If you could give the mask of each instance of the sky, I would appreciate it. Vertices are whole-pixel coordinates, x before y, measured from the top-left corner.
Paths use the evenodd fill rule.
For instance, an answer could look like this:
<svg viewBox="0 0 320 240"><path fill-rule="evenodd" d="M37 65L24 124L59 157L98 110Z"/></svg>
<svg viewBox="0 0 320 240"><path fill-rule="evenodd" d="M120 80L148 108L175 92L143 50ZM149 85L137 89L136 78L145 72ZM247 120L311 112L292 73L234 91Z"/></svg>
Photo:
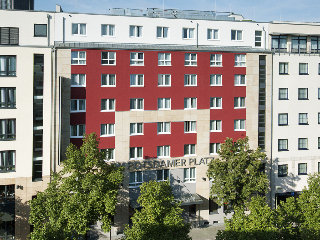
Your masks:
<svg viewBox="0 0 320 240"><path fill-rule="evenodd" d="M320 0L234 0L35 0L35 10L40 10L55 11L55 5L57 4L61 5L64 12L97 13L101 14L108 13L108 9L113 8L131 8L136 9L159 8L171 9L190 10L198 10L228 12L234 12L242 15L247 19L251 19L259 22L278 21L295 21L316 22L320 22L320 13L319 15L320 4Z"/></svg>

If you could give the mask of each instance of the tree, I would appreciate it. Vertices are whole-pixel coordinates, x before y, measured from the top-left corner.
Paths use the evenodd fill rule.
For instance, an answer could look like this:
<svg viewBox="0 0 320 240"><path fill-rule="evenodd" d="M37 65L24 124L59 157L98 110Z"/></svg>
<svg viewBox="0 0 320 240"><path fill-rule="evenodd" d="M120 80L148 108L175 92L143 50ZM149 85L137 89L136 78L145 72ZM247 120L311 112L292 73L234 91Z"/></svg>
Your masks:
<svg viewBox="0 0 320 240"><path fill-rule="evenodd" d="M86 136L80 149L70 143L66 152L66 160L62 163L63 169L58 173L53 173L51 181L45 191L37 193L37 197L30 202L31 211L29 221L34 226L34 230L31 234L31 240L72 239L78 239L85 235L89 228L89 226L99 220L101 220L103 230L108 231L111 226L111 216L114 215L117 198L117 194L123 179L122 169L104 162L106 153L99 151L97 137L94 133Z"/></svg>
<svg viewBox="0 0 320 240"><path fill-rule="evenodd" d="M320 176L319 172L309 176L308 181L308 189L304 189L298 200L303 218L303 220L300 226L301 235L301 239L320 239L320 221L319 223L320 215Z"/></svg>
<svg viewBox="0 0 320 240"><path fill-rule="evenodd" d="M174 201L174 197L172 193L172 190L168 182L159 182L151 181L149 182L144 182L140 187L141 193L138 199L138 203L142 207L141 211L137 210L132 218L132 227L127 226L124 232L126 240L157 240L161 239L172 240L192 240L188 235L191 226L183 221L182 214L182 210L179 206L179 204Z"/></svg>
<svg viewBox="0 0 320 240"><path fill-rule="evenodd" d="M275 219L275 214L273 210L267 205L265 197L259 196L254 196L248 204L248 210L246 213L243 208L237 207L236 206L235 211L231 219L225 219L225 224L226 226L225 231L219 231L216 238L218 240L245 240L249 239L256 240L268 240L277 239L278 234L278 230L276 226Z"/></svg>
<svg viewBox="0 0 320 240"><path fill-rule="evenodd" d="M265 195L267 192L269 183L266 175L263 170L263 161L266 157L265 153L261 152L260 149L253 150L249 148L248 138L240 139L235 142L230 138L227 138L225 143L221 144L221 148L219 152L219 158L211 161L208 170L207 175L213 179L211 191L211 196L217 199L217 201L220 205L227 204L235 207L244 206L250 199L253 195Z"/></svg>

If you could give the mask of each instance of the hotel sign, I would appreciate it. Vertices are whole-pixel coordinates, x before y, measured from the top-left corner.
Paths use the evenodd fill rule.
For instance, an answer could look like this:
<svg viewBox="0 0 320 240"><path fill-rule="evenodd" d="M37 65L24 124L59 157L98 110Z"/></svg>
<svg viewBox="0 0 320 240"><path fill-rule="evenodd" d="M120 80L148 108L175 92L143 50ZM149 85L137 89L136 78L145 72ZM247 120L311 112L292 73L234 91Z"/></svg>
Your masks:
<svg viewBox="0 0 320 240"><path fill-rule="evenodd" d="M130 172L131 171L138 170L159 169L169 168L188 167L193 167L201 165L208 165L213 158L211 157L203 157L199 158L191 158L169 159L163 159L141 160L128 160L130 161L124 163L116 162L115 164L119 166L123 166L128 168Z"/></svg>

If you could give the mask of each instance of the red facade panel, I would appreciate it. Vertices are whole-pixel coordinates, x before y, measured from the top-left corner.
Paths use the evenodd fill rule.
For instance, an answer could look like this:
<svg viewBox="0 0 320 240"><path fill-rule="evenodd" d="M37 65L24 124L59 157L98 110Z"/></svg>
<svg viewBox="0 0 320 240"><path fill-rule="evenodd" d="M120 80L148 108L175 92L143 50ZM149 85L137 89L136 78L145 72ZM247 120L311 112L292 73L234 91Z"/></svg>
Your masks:
<svg viewBox="0 0 320 240"><path fill-rule="evenodd" d="M164 51L116 50L116 65L101 65L101 50L86 50L86 65L72 65L72 74L86 73L86 88L72 88L71 98L86 98L86 115L71 114L71 124L86 123L86 132L95 132L100 135L100 125L106 123L115 123L115 112L101 112L101 99L116 99L115 106L116 111L130 111L130 98L144 98L144 110L157 110L157 98L171 98L171 110L184 109L184 98L191 97L197 97L197 109L209 109L211 97L222 97L222 109L210 109L210 119L215 120L222 120L222 132L210 132L210 143L223 142L227 136L235 139L245 137L246 131L234 131L234 119L246 119L246 109L234 109L234 97L246 97L246 86L234 86L234 74L246 74L246 67L234 67L235 53L222 52L222 67L210 67L210 55L217 52L197 52L197 66L184 66L185 52L181 51L171 51L171 66L158 66L158 53ZM178 157L183 156L183 144L196 144L196 133L184 134L184 122L172 122L171 127L171 134L157 135L157 123L144 123L144 135L130 137L130 147L136 146L143 147L145 158L156 157L156 146L170 145L171 157ZM144 66L130 66L130 52L144 52ZM101 87L101 74L116 74L116 87ZM144 74L144 87L130 87L130 74ZM171 87L158 87L158 74L171 74ZM184 86L184 74L197 74L197 86ZM102 137L100 143L100 148L115 148L114 137ZM222 86L210 86L210 74L222 74ZM85 120L75 120L80 117Z"/></svg>

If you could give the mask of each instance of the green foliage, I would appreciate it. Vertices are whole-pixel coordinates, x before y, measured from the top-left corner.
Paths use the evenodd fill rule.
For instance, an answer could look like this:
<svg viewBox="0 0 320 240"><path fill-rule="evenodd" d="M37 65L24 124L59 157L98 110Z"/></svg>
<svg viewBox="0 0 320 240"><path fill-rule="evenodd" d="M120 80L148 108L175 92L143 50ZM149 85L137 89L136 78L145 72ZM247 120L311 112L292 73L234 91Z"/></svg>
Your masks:
<svg viewBox="0 0 320 240"><path fill-rule="evenodd" d="M118 191L123 178L122 169L105 163L105 153L99 151L97 137L94 133L85 137L83 144L79 149L71 144L67 147L66 158L62 165L63 169L58 173L53 173L51 181L45 191L37 193L37 197L30 202L31 211L29 221L34 226L34 230L31 236L31 240L72 239L81 239L89 229L89 226L99 220L103 222L102 229L108 231L111 226L111 215L114 215Z"/></svg>
<svg viewBox="0 0 320 240"><path fill-rule="evenodd" d="M304 189L301 195L298 200L299 202L304 221L300 224L301 232L301 238L306 240L311 239L320 239L320 223L319 218L320 220L320 176L319 172L309 176L308 181L308 189Z"/></svg>
<svg viewBox="0 0 320 240"><path fill-rule="evenodd" d="M246 239L255 240L267 240L276 239L277 233L277 229L275 225L275 214L266 203L265 197L258 196L254 196L248 204L248 211L246 212L241 208L236 207L234 214L231 219L225 220L226 227L226 231L219 231L216 239L219 240L248 240Z"/></svg>
<svg viewBox="0 0 320 240"><path fill-rule="evenodd" d="M207 175L213 179L213 182L211 190L211 196L215 197L220 205L227 204L236 207L244 206L250 200L253 195L265 195L267 192L269 183L266 174L262 171L263 163L262 161L266 158L266 155L258 149L255 150L249 149L248 138L240 139L235 142L230 138L227 138L225 143L221 144L221 148L219 152L219 159L215 159L210 162Z"/></svg>
<svg viewBox="0 0 320 240"><path fill-rule="evenodd" d="M320 176L318 173L309 176L308 183L309 189L305 189L299 198L290 197L286 199L286 202L281 202L277 209L271 209L266 203L264 198L260 197L253 197L248 205L248 211L244 213L243 208L236 208L234 214L231 219L226 220L226 230L218 232L217 240L234 240L257 239L262 240L266 239L287 240L315 240L320 239Z"/></svg>
<svg viewBox="0 0 320 240"><path fill-rule="evenodd" d="M148 182L144 182L140 187L141 193L138 199L138 202L142 208L140 212L137 210L132 218L133 225L130 229L128 225L124 232L126 240L157 240L161 239L172 240L190 240L191 238L187 236L190 230L190 226L183 221L182 214L182 210L179 206L179 204L175 202L170 185L166 182L159 182L152 181Z"/></svg>

